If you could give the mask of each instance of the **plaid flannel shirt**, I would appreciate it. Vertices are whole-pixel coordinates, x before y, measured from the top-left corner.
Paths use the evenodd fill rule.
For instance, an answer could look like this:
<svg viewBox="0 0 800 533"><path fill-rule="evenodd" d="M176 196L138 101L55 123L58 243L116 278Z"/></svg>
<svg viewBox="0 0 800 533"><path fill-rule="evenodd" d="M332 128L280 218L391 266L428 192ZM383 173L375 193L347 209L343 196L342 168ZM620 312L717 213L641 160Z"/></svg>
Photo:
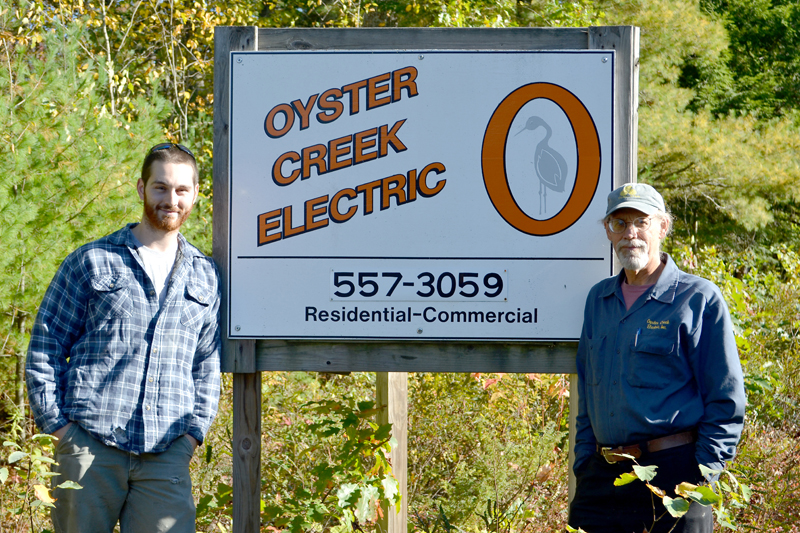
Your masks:
<svg viewBox="0 0 800 533"><path fill-rule="evenodd" d="M179 248L164 305L159 309L159 298L137 252L131 224L117 232L81 247L69 255L59 268L44 297L33 328L26 364L28 395L37 426L45 433L52 433L72 420L105 444L133 453L163 452L176 438L189 434L201 443L216 413L219 394L219 278L214 263L179 235Z"/></svg>

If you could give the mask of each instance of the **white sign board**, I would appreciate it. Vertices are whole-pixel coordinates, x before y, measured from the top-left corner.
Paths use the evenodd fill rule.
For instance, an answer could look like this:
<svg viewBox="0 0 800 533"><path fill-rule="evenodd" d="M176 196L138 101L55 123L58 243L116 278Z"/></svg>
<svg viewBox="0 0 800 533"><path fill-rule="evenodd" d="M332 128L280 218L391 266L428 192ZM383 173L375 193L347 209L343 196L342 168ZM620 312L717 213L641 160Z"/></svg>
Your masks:
<svg viewBox="0 0 800 533"><path fill-rule="evenodd" d="M239 52L231 53L230 108L229 333L234 338L335 339L514 340L570 341L579 338L586 293L595 282L611 274L611 249L600 224L613 182L613 51L540 52L421 51Z"/></svg>

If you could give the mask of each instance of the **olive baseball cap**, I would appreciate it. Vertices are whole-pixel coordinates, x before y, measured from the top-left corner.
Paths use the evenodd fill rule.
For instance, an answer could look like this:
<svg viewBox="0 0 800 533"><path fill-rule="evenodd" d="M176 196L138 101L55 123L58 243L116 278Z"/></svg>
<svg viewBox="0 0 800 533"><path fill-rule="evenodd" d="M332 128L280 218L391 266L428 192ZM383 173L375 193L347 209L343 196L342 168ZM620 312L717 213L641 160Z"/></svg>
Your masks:
<svg viewBox="0 0 800 533"><path fill-rule="evenodd" d="M611 192L608 196L608 205L606 217L617 210L625 208L631 208L642 212L647 215L651 215L658 211L666 212L666 210L663 198L652 186L642 183L626 183Z"/></svg>

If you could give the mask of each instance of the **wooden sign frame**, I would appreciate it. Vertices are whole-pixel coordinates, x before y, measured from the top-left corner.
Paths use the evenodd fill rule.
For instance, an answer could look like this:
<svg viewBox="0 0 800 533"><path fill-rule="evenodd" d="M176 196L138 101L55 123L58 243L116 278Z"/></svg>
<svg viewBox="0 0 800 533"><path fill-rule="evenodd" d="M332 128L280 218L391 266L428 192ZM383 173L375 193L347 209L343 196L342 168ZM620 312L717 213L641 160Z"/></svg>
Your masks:
<svg viewBox="0 0 800 533"><path fill-rule="evenodd" d="M289 371L464 372L575 373L576 343L384 342L326 342L257 340L228 340L227 326L229 170L229 79L231 51L302 50L385 50L411 49L450 50L616 50L614 118L614 185L636 181L639 28L627 26L579 28L371 28L349 29L280 29L249 27L216 27L215 32L213 199L213 255L220 272L223 289L221 331L223 341L222 370L234 373L234 429L233 441L234 507L234 532L259 532L260 478L260 437L261 371ZM571 407L577 406L577 395L572 386Z"/></svg>

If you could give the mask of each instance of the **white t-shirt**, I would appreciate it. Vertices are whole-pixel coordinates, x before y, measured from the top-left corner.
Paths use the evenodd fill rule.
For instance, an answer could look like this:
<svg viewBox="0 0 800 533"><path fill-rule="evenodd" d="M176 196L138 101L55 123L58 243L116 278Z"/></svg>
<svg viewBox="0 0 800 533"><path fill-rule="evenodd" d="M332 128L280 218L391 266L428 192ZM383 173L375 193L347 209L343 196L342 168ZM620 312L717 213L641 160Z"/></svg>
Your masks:
<svg viewBox="0 0 800 533"><path fill-rule="evenodd" d="M168 282L172 272L177 254L178 247L177 242L174 247L166 251L162 252L140 245L137 249L144 265L146 272L155 286L155 290L159 297L159 308L163 305L167 294Z"/></svg>

